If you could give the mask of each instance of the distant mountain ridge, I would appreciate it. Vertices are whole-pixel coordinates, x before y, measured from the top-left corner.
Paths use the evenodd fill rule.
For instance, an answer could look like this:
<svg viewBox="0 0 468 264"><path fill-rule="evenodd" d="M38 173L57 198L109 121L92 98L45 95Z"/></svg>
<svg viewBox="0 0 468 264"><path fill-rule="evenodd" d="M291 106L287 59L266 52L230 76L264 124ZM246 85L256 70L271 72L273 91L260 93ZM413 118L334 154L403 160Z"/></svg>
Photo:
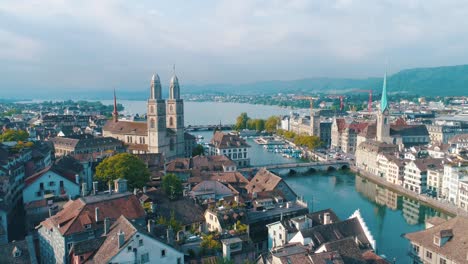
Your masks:
<svg viewBox="0 0 468 264"><path fill-rule="evenodd" d="M373 90L380 93L383 76L359 79L345 78L310 78L295 80L277 80L265 81L243 84L214 84L198 85L184 84L183 77L181 80L181 90L182 94L208 94L257 95L265 94L290 93L315 93L319 92L326 93L343 93L358 89ZM389 93L400 92L417 95L436 96L468 96L468 65L459 65L455 66L450 66L406 69L387 77L387 85ZM55 94L57 98L84 99L93 99L97 100L112 99L112 91L104 89L93 89L93 91L81 92L74 93L69 90L64 90L63 94ZM138 100L146 100L149 92L147 88L130 90L120 89L116 92L119 99ZM168 87L163 87L163 94L167 96ZM38 95L38 100L42 96L48 95Z"/></svg>

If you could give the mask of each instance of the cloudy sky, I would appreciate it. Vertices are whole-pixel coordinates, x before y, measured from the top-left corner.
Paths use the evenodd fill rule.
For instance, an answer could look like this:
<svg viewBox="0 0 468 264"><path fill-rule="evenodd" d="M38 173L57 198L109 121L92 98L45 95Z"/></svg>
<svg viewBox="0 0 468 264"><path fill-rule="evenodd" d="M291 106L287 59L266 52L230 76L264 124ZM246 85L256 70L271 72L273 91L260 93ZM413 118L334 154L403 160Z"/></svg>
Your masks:
<svg viewBox="0 0 468 264"><path fill-rule="evenodd" d="M464 64L468 62L468 0L285 0L201 0L193 1L173 0L167 1L145 0L0 0L0 90L11 89L22 92L33 90L55 91L59 89L105 89L120 88L140 90L148 84L152 72L158 72L163 82L168 82L174 63L181 83L195 84L218 83L241 83L264 80L284 80L308 77L355 77L382 76L388 60L388 71L392 73L404 68Z"/></svg>

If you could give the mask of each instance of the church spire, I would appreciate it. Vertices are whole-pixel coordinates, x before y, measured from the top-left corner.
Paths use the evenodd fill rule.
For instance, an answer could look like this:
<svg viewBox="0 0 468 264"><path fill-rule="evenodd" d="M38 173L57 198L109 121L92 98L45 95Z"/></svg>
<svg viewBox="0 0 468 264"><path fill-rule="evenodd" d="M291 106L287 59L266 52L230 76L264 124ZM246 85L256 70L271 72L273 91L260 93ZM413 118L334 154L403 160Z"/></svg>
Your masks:
<svg viewBox="0 0 468 264"><path fill-rule="evenodd" d="M150 84L150 99L154 99L159 100L157 99L162 99L161 85L159 75L155 73L156 74L153 74Z"/></svg>
<svg viewBox="0 0 468 264"><path fill-rule="evenodd" d="M387 91L387 73L385 72L383 83L382 93L380 105L380 110L382 113L386 110L388 109Z"/></svg>
<svg viewBox="0 0 468 264"><path fill-rule="evenodd" d="M118 122L118 113L117 108L116 93L114 88L114 109L112 114L113 118L113 120L114 122Z"/></svg>

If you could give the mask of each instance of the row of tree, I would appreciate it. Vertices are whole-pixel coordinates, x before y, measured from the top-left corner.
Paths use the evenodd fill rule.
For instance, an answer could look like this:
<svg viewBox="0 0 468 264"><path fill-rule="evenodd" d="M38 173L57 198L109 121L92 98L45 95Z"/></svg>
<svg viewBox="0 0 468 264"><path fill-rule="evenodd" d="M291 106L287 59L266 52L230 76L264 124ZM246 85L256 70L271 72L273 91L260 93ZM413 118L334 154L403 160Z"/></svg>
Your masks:
<svg viewBox="0 0 468 264"><path fill-rule="evenodd" d="M235 129L238 131L245 129L254 130L260 132L265 131L269 133L273 133L276 132L278 124L279 124L279 117L275 116L272 116L265 120L266 119L253 119L248 116L247 113L243 112L238 116L236 120Z"/></svg>
<svg viewBox="0 0 468 264"><path fill-rule="evenodd" d="M293 143L299 146L303 146L312 149L319 147L323 144L322 143L319 137L315 136L311 136L306 134L295 134L297 133L291 131L287 131L279 129L277 132L277 134L282 136L287 139L293 141Z"/></svg>

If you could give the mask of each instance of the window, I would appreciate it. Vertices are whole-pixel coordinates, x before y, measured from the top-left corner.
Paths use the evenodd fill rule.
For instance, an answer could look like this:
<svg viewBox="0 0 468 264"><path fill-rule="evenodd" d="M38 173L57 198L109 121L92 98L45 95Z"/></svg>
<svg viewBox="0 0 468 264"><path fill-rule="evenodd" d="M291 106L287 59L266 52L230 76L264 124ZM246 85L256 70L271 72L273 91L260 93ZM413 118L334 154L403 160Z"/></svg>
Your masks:
<svg viewBox="0 0 468 264"><path fill-rule="evenodd" d="M149 261L149 253L145 253L141 255L141 263L148 263Z"/></svg>
<svg viewBox="0 0 468 264"><path fill-rule="evenodd" d="M419 253L419 246L415 245L413 245L413 248L414 252Z"/></svg>
<svg viewBox="0 0 468 264"><path fill-rule="evenodd" d="M169 120L169 126L173 126L173 117L170 117Z"/></svg>
<svg viewBox="0 0 468 264"><path fill-rule="evenodd" d="M441 258L440 257L440 262L438 263L442 264L446 264L447 262L445 259Z"/></svg>
<svg viewBox="0 0 468 264"><path fill-rule="evenodd" d="M139 239L139 246L143 246L143 239Z"/></svg>
<svg viewBox="0 0 468 264"><path fill-rule="evenodd" d="M428 251L426 251L426 256L427 258L432 259L432 252Z"/></svg>
<svg viewBox="0 0 468 264"><path fill-rule="evenodd" d="M179 258L181 257L177 258L177 264L181 264L181 258Z"/></svg>
<svg viewBox="0 0 468 264"><path fill-rule="evenodd" d="M85 229L90 229L91 228L91 224L86 224L84 225Z"/></svg>
<svg viewBox="0 0 468 264"><path fill-rule="evenodd" d="M55 182L51 181L49 182L49 186L55 186Z"/></svg>
<svg viewBox="0 0 468 264"><path fill-rule="evenodd" d="M151 119L150 124L150 128L155 128L155 120L153 119Z"/></svg>
<svg viewBox="0 0 468 264"><path fill-rule="evenodd" d="M60 181L60 187L63 188L64 186L64 182L62 181Z"/></svg>
<svg viewBox="0 0 468 264"><path fill-rule="evenodd" d="M132 249L132 247L130 246L129 247L128 245L127 250L129 253Z"/></svg>
<svg viewBox="0 0 468 264"><path fill-rule="evenodd" d="M166 255L166 250L164 249L162 250L161 251L161 257L165 257Z"/></svg>

